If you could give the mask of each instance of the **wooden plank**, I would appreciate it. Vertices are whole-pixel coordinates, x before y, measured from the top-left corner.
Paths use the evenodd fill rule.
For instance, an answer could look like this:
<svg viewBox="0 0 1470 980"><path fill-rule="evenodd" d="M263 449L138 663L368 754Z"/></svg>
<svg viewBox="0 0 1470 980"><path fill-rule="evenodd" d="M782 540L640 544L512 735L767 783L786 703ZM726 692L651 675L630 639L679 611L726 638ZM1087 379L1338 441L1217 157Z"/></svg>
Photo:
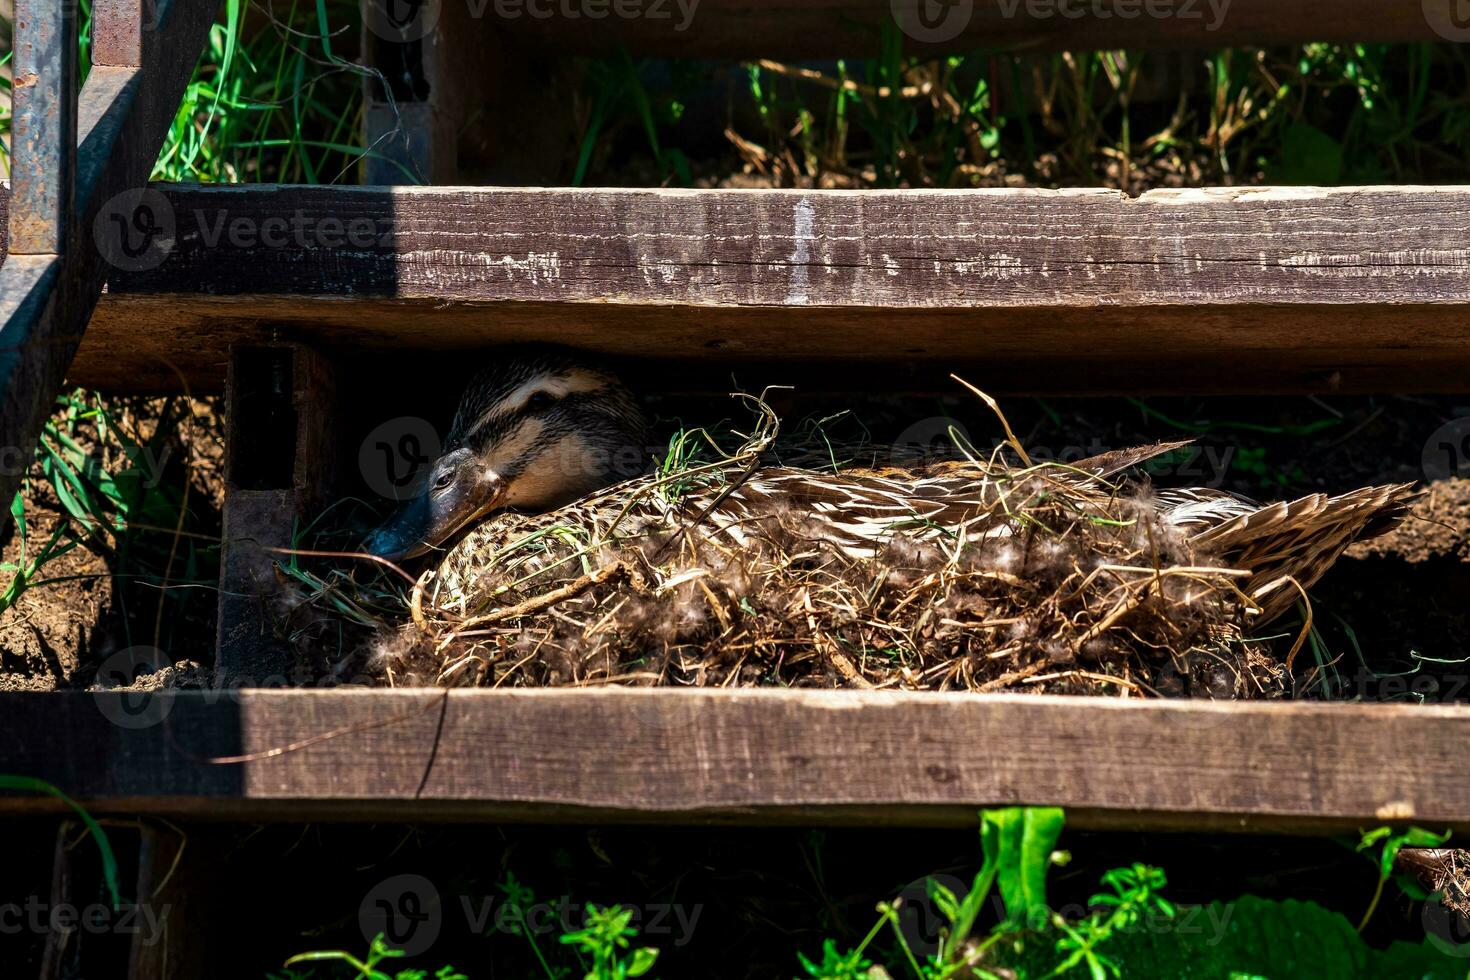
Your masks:
<svg viewBox="0 0 1470 980"><path fill-rule="evenodd" d="M337 436L336 379L329 363L302 345L274 344L233 350L226 399L226 489L223 508L216 675L223 686L244 678L256 685L286 685L295 662L288 644L278 636L280 601L275 566L281 555L269 549L292 547L294 533L330 498L336 481L341 444Z"/></svg>
<svg viewBox="0 0 1470 980"><path fill-rule="evenodd" d="M924 0L519 0L494 0L469 7L483 11L486 24L564 54L614 55L622 44L635 54L674 57L746 57L813 58L876 53L884 30L900 25L898 35L910 51L1041 51L1122 48L1219 48L1241 45L1278 45L1317 41L1463 41L1470 37L1470 26L1451 0L961 0L941 4Z"/></svg>
<svg viewBox="0 0 1470 980"><path fill-rule="evenodd" d="M485 55L483 31L466 28L471 17L468 4L402 4L392 0L361 0L361 51L370 72L364 75L364 145L375 151L363 159L362 184L457 183L457 148L459 132L496 59ZM480 41L479 59L469 62L461 55Z"/></svg>
<svg viewBox="0 0 1470 980"><path fill-rule="evenodd" d="M134 201L119 195L140 194L218 6L217 0L158 0L152 27L140 40L148 67L94 65L78 98L74 209L67 210L76 238L56 260L42 258L48 269L40 273L36 263L9 256L0 269L0 322L3 326L3 344L0 348L0 446L19 447L28 452L45 420L91 314L111 262L119 261L118 244L105 233L127 226L98 219L107 208L117 209L117 219L130 218ZM0 499L11 499L22 474L8 470L0 473ZM123 215L118 202L131 200Z"/></svg>
<svg viewBox="0 0 1470 980"><path fill-rule="evenodd" d="M210 947L217 948L222 939L211 940L218 920L212 913L219 908L216 855L226 843L196 838L173 827L144 824L139 825L138 871L134 893L136 902L151 909L156 935L141 933L135 936L129 947L127 980L189 980L218 974L207 966Z"/></svg>
<svg viewBox="0 0 1470 980"><path fill-rule="evenodd" d="M1112 191L712 191L422 188L209 188L163 187L177 233L157 267L117 273L73 379L102 387L125 388L163 379L163 357L179 363L199 389L218 388L227 343L276 330L342 354L400 349L463 350L513 340L554 339L610 352L712 360L844 361L888 368L896 357L952 366L972 364L997 391L1466 391L1470 378L1470 187L1156 191L1134 200Z"/></svg>
<svg viewBox="0 0 1470 980"><path fill-rule="evenodd" d="M880 821L910 825L974 823L976 807L1050 803L1068 807L1076 825L1326 831L1389 822L1470 829L1470 707L1297 703L1142 702L1113 699L809 691L607 690L484 691L380 690L193 692L157 695L0 694L0 771L30 774L55 783L96 811L183 814L230 819L472 819L799 822ZM0 795L0 812L57 808L54 800Z"/></svg>
<svg viewBox="0 0 1470 980"><path fill-rule="evenodd" d="M413 8L393 0L361 0L363 56L375 73L364 76L364 144L375 151L364 159L362 184L542 184L559 169L566 144L577 139L573 121L559 101L570 83L565 60L529 49L524 40L493 28L495 19L482 14L489 7L473 2L429 3Z"/></svg>
<svg viewBox="0 0 1470 980"><path fill-rule="evenodd" d="M62 820L57 832L50 899L51 908L70 908L100 916L101 924L128 928L101 928L80 923L48 930L39 980L55 980L83 976L119 976L131 980L190 980L205 975L203 961L210 924L209 903L201 900L210 887L208 863L177 827L154 827L145 822L107 828L117 862L122 909L112 910L96 900L106 894L96 848L86 841L87 831L80 821Z"/></svg>

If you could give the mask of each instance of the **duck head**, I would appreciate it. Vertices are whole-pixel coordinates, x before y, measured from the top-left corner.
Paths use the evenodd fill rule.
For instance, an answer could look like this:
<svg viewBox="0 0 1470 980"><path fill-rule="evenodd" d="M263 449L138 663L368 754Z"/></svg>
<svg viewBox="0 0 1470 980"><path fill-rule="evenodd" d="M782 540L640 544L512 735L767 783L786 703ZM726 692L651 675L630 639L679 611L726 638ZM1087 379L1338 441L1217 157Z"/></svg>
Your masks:
<svg viewBox="0 0 1470 980"><path fill-rule="evenodd" d="M373 555L395 561L419 556L485 515L505 508L536 512L554 509L647 469L646 420L636 398L615 375L574 352L548 348L518 348L496 352L490 365L478 373L465 390L440 457L432 463L420 495L405 503L364 541L364 549Z"/></svg>

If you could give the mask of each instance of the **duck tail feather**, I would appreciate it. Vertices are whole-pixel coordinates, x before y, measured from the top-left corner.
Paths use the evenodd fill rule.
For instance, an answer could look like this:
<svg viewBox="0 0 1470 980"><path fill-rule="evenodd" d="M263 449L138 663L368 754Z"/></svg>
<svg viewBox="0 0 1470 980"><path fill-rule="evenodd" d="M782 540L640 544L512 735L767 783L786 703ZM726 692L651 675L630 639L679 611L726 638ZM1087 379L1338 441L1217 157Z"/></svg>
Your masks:
<svg viewBox="0 0 1470 980"><path fill-rule="evenodd" d="M1339 495L1313 494L1291 501L1252 509L1244 513L1221 509L1223 520L1191 535L1193 542L1233 566L1253 572L1245 590L1263 610L1259 623L1268 623L1288 611L1299 595L1289 584L1294 580L1304 590L1312 587L1352 543L1383 535L1403 521L1420 493L1413 484L1391 484L1363 488Z"/></svg>

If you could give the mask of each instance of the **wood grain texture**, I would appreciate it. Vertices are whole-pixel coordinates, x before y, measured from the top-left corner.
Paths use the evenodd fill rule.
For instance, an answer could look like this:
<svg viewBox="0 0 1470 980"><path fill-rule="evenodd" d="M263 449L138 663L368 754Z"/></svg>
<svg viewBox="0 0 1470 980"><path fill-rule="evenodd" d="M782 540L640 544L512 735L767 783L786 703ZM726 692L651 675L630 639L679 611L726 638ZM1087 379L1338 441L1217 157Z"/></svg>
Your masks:
<svg viewBox="0 0 1470 980"><path fill-rule="evenodd" d="M927 17L918 16L924 0L626 0L612 4L576 0L493 0L470 8L485 10L485 20L550 49L571 54L614 54L621 43L637 54L690 57L772 57L811 58L876 53L883 28L898 20L918 27L900 35L911 51L1043 51L1106 48L1213 48L1323 41L1431 41L1454 34L1457 19L1452 0L1142 0L978 0L933 4ZM636 12L636 16L618 16L618 11Z"/></svg>
<svg viewBox="0 0 1470 980"><path fill-rule="evenodd" d="M573 691L246 691L232 696L199 692L159 695L151 709L132 701L125 728L107 719L121 711L119 695L0 694L0 771L29 773L52 781L97 811L178 813L225 818L634 820L661 821L973 823L976 807L1007 804L1063 804L1081 825L1326 831L1394 820L1470 829L1470 708L1336 704L1224 704L1014 696L602 689ZM0 796L0 812L56 806L47 800ZM249 762L207 765L210 757L245 755Z"/></svg>
<svg viewBox="0 0 1470 980"><path fill-rule="evenodd" d="M175 245L157 268L114 275L74 379L102 387L136 387L160 376L170 357L202 388L218 387L226 344L274 329L342 354L406 348L456 350L525 339L551 339L617 353L727 360L832 360L887 365L900 358L980 365L998 391L1464 391L1470 381L1470 188L1254 189L1152 192L1135 201L1111 191L719 191L415 188L202 188L167 187L176 220Z"/></svg>

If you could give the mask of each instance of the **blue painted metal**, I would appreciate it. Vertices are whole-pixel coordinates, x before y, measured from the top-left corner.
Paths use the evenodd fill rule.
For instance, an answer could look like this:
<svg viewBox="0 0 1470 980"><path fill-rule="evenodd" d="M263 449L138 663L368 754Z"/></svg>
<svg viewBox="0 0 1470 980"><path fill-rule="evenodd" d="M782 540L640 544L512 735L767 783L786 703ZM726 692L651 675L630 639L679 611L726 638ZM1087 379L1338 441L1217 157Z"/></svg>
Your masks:
<svg viewBox="0 0 1470 980"><path fill-rule="evenodd" d="M9 244L10 254L62 254L74 213L77 134L77 0L16 0L14 26L12 156Z"/></svg>

